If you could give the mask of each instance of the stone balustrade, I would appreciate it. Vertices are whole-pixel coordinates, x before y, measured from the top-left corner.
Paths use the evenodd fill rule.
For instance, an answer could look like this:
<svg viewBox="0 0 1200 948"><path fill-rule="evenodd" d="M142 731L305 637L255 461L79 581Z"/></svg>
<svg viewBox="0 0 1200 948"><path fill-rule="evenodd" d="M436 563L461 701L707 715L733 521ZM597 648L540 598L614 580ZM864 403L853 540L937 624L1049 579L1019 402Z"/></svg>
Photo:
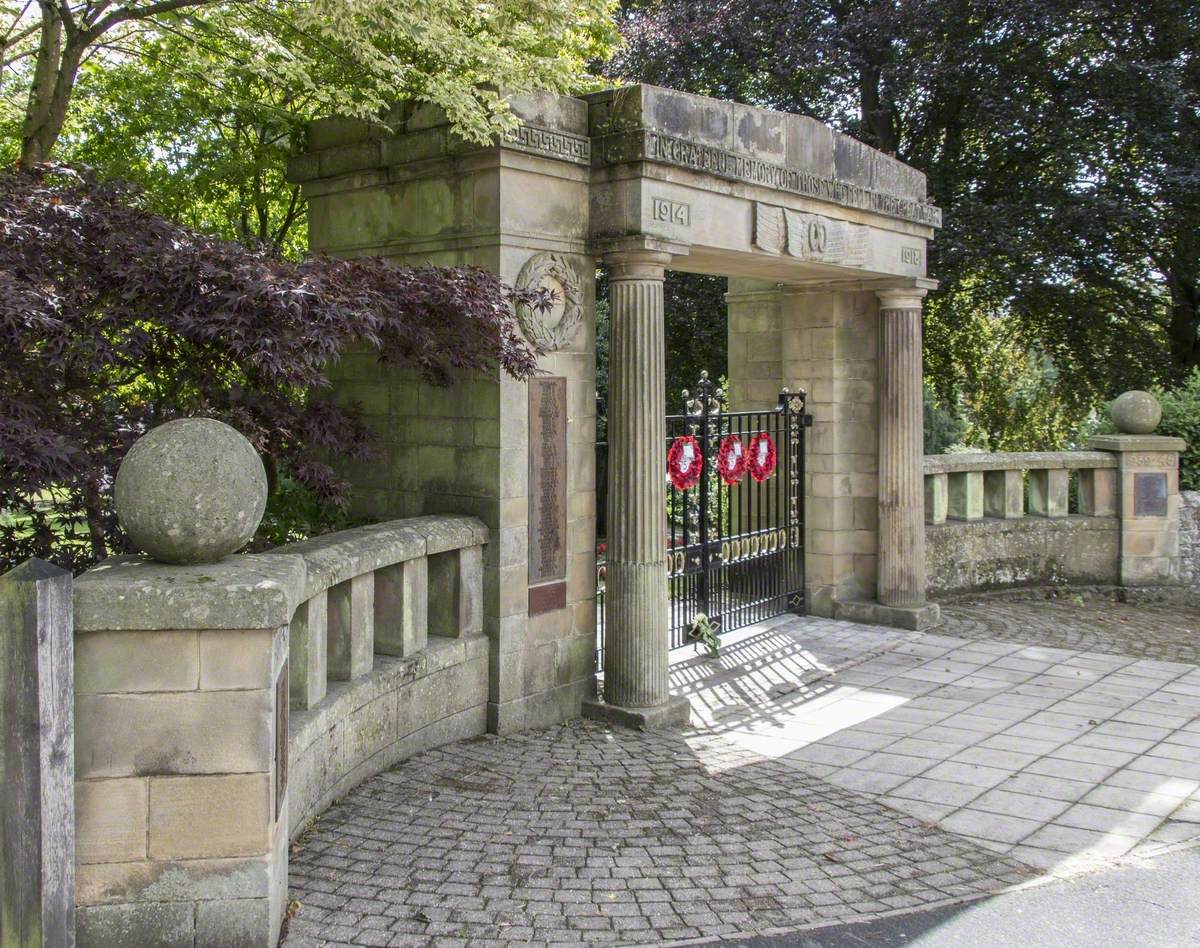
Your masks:
<svg viewBox="0 0 1200 948"><path fill-rule="evenodd" d="M927 586L931 595L1019 586L1060 586L1171 585L1179 582L1178 529L1178 440L1144 435L1112 435L1093 438L1093 450L1064 452L968 453L924 457Z"/></svg>
<svg viewBox="0 0 1200 948"><path fill-rule="evenodd" d="M75 582L76 775L78 944L274 945L286 905L288 840L335 798L366 777L421 749L485 732L489 658L482 626L483 524L471 517L427 516L344 531L256 555L230 556L212 564L170 565L127 556L101 563Z"/></svg>
<svg viewBox="0 0 1200 948"><path fill-rule="evenodd" d="M924 460L926 520L927 524L942 524L948 520L973 521L985 518L1015 519L1027 516L1048 517L1067 517L1071 511L1071 478L1077 476L1077 513L1084 516L1113 517L1117 516L1117 457L1101 450L1066 452L972 453L926 456Z"/></svg>

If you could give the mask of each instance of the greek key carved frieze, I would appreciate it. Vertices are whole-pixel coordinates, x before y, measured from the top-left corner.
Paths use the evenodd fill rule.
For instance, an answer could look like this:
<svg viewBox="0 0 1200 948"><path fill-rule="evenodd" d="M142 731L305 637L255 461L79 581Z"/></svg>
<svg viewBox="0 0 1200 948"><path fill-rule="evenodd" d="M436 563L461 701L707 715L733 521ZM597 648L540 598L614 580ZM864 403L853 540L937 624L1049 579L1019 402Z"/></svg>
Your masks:
<svg viewBox="0 0 1200 948"><path fill-rule="evenodd" d="M578 164L589 165L591 158L591 140L586 137L526 124L523 124L506 134L504 140L507 145L529 153L567 160Z"/></svg>

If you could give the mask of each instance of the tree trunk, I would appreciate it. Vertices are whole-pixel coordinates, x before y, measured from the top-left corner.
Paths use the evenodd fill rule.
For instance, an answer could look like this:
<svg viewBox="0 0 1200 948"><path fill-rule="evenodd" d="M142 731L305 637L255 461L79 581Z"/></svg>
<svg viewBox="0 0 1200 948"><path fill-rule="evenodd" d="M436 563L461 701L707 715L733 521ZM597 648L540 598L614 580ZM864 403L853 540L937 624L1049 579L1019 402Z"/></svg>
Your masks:
<svg viewBox="0 0 1200 948"><path fill-rule="evenodd" d="M883 72L878 66L866 65L860 69L860 113L864 139L867 144L890 155L895 155L898 147L893 120L892 109L881 102L880 87Z"/></svg>
<svg viewBox="0 0 1200 948"><path fill-rule="evenodd" d="M21 167L28 168L49 160L62 129L85 46L78 35L68 35L64 45L64 23L55 3L41 2L42 28L22 133Z"/></svg>
<svg viewBox="0 0 1200 948"><path fill-rule="evenodd" d="M1195 281L1188 281L1173 270L1167 274L1171 303L1170 317L1167 330L1175 377L1180 381L1200 364L1200 288Z"/></svg>

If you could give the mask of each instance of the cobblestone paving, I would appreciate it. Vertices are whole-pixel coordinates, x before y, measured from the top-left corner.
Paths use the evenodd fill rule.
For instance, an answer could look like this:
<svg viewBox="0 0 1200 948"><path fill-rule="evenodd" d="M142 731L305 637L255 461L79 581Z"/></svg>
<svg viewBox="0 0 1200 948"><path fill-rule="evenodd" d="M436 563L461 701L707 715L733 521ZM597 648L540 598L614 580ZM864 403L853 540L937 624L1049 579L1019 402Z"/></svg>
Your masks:
<svg viewBox="0 0 1200 948"><path fill-rule="evenodd" d="M1195 663L1196 612L1160 606L984 599L950 605L945 626L925 635L804 617L785 617L725 638L719 662L684 653L672 664L672 690L692 701L693 729L647 735L578 722L545 731L462 743L415 758L363 785L331 810L296 846L291 859L291 896L302 904L283 942L285 946L383 945L642 944L785 929L876 915L999 890L1045 873L1061 875L1200 841L1200 670Z"/></svg>
<svg viewBox="0 0 1200 948"><path fill-rule="evenodd" d="M767 929L862 916L982 893L1030 879L1028 868L849 791L709 738L692 747L678 734L641 734L578 721L548 731L468 742L423 755L365 784L332 810L297 846L291 861L291 895L303 904L283 943L288 946L642 943Z"/></svg>
<svg viewBox="0 0 1200 948"><path fill-rule="evenodd" d="M979 597L942 605L943 624L937 631L944 635L967 639L1013 642L1111 654L1127 655L1175 662L1200 663L1200 609L1164 604L1128 604L1102 599L1008 599L1001 597Z"/></svg>

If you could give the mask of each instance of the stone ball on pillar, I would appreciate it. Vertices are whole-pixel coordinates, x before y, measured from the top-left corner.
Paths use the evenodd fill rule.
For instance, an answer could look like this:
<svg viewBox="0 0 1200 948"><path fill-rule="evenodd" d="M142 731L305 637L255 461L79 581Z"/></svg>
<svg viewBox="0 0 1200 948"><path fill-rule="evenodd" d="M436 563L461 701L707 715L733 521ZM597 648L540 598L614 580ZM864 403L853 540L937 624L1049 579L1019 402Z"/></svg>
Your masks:
<svg viewBox="0 0 1200 948"><path fill-rule="evenodd" d="M1152 433L1161 421L1162 409L1157 399L1149 392L1133 390L1124 393L1111 403L1110 414L1113 422L1121 433L1139 435Z"/></svg>
<svg viewBox="0 0 1200 948"><path fill-rule="evenodd" d="M264 514L268 488L263 462L250 442L231 426L211 418L188 418L168 422L147 432L129 449L117 473L114 490L117 518L134 545L157 561L175 564L212 563L241 549L252 539Z"/></svg>

